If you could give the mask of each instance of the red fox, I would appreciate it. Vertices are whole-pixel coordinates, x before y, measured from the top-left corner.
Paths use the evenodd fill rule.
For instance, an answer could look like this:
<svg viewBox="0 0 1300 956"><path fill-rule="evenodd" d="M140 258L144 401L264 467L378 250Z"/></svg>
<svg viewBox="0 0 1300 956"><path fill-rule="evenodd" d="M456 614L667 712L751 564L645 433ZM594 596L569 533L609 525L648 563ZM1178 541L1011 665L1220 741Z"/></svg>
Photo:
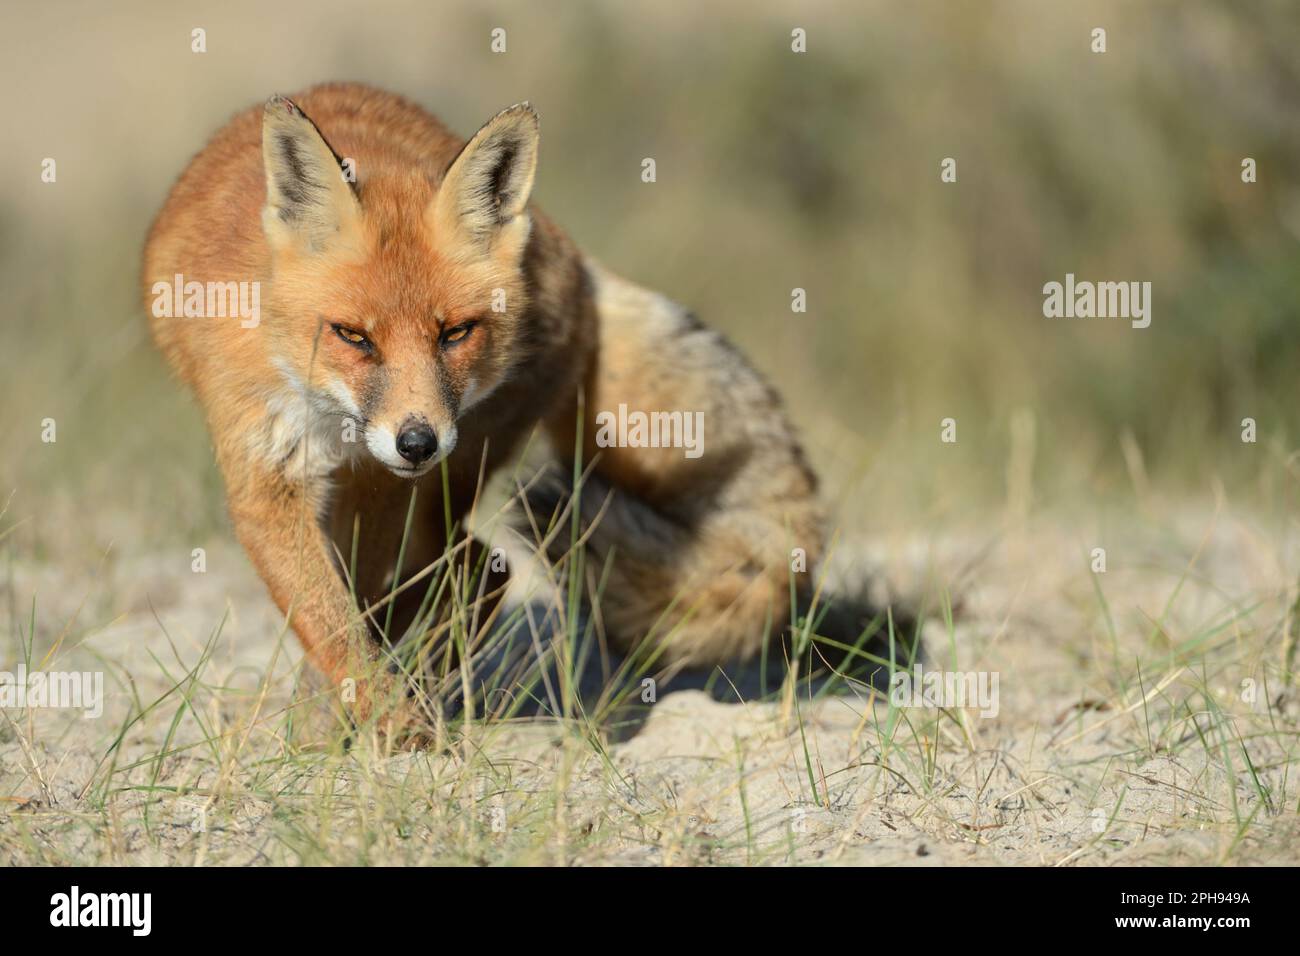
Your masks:
<svg viewBox="0 0 1300 956"><path fill-rule="evenodd" d="M790 621L792 593L806 611L826 539L817 483L775 393L731 345L676 304L595 266L529 198L538 162L539 118L527 103L503 110L464 142L426 111L398 96L356 84L328 84L242 112L221 129L180 176L152 227L144 253L143 288L157 345L206 413L235 531L315 666L337 684L355 682L354 720L376 719L400 736L416 718L387 667L374 619L358 612L388 595L414 484L419 484L403 567L433 564L447 547L448 527L464 519L483 478L506 462L533 428L541 428L557 461L572 463L577 452L593 469L579 506L590 552L610 569L599 609L610 642L627 649L657 633L664 661L700 666L753 655ZM615 412L694 414L708 437L693 456L661 442L608 440ZM254 284L259 315L219 318L187 304L234 283ZM348 581L348 553L355 554L356 579Z"/></svg>

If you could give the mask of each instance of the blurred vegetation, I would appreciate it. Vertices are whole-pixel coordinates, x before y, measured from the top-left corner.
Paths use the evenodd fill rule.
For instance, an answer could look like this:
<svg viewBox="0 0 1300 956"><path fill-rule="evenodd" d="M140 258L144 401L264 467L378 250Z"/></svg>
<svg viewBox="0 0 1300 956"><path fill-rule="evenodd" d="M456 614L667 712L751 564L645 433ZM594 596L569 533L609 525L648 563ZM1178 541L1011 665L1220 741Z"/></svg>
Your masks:
<svg viewBox="0 0 1300 956"><path fill-rule="evenodd" d="M535 196L589 252L624 274L674 295L730 334L784 391L816 461L834 476L876 472L919 505L953 485L973 503L1003 493L1017 410L1032 415L1036 480L1102 496L1126 486L1135 464L1122 453L1125 434L1160 487L1203 490L1214 475L1232 481L1286 455L1300 425L1294 371L1300 336L1300 122L1300 8L1291 2L989 3L427 4L395 3L51 4L15 12L1 42L8 99L0 143L11 164L0 188L1 371L5 412L0 418L0 493L16 490L16 516L54 507L96 521L118 511L133 535L208 530L222 522L219 488L200 417L154 355L137 298L138 255L151 217L186 160L230 114L265 97L329 79L361 79L411 96L466 134L504 105L529 98L543 116L542 160ZM1084 280L1153 282L1153 324L1140 331L1119 320L1045 320L1041 286L1070 272ZM959 447L939 447L939 418L959 420ZM1241 444L1240 420L1258 420L1260 445ZM489 52L489 30L507 29L508 53ZM807 289L808 314L791 314L791 288ZM958 183L940 183L939 162L957 158ZM808 30L808 53L790 52L790 29ZM190 52L190 29L207 29L208 53ZM58 159L58 183L39 181L44 156ZM42 418L58 421L57 445L40 443ZM1090 30L1107 29L1107 53L1090 52ZM656 158L658 182L640 182L640 161ZM1258 183L1242 184L1241 160L1258 161Z"/></svg>

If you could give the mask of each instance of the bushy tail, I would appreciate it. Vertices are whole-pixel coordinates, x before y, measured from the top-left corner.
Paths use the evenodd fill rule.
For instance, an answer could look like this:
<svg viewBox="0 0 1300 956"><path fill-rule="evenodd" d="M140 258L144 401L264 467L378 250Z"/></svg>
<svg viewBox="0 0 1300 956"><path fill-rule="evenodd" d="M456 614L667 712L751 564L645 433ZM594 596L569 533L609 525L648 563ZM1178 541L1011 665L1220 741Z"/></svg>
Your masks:
<svg viewBox="0 0 1300 956"><path fill-rule="evenodd" d="M638 646L649 664L692 668L751 664L762 658L765 674L782 675L797 661L800 676L835 674L884 687L892 665L907 668L919 650L918 615L903 609L876 606L860 587L845 593L813 593L814 574L791 575L787 561L769 558L784 555L780 526L755 531L754 511L722 517L707 527L689 527L593 474L584 479L578 501L577 535L571 530L574 502L570 483L551 467L529 484L526 494L528 520L516 521L520 532L535 535L551 529L543 550L557 568L573 560L575 541L581 541L589 596L600 586L595 612L612 646L625 653Z"/></svg>

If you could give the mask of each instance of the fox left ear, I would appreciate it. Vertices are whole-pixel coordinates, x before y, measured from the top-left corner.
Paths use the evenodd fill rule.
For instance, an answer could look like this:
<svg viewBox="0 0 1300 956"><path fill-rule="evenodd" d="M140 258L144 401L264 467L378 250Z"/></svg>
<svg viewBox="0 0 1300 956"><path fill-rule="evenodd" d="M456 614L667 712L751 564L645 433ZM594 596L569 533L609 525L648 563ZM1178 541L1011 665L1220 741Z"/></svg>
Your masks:
<svg viewBox="0 0 1300 956"><path fill-rule="evenodd" d="M263 116L262 148L266 179L266 205L263 211L263 231L275 249L300 244L317 251L357 224L360 218L360 207L350 185L343 177L340 161L312 121L290 99L277 95L266 102Z"/></svg>
<svg viewBox="0 0 1300 956"><path fill-rule="evenodd" d="M528 218L523 215L533 184L537 161L540 122L530 104L522 103L497 114L474 135L449 167L430 211L437 233L459 232L474 244L486 249L492 246L503 232L527 235Z"/></svg>

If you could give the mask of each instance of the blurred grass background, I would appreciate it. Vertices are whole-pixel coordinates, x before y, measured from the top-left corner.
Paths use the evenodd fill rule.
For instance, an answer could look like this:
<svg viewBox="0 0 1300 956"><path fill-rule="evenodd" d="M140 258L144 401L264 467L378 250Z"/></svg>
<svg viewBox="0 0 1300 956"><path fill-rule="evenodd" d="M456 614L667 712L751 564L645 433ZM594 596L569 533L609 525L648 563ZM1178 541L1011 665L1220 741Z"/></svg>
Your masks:
<svg viewBox="0 0 1300 956"><path fill-rule="evenodd" d="M543 119L541 164L534 196L592 254L626 276L669 293L727 332L782 389L817 463L868 524L929 512L974 514L1018 485L1038 503L1105 504L1144 482L1173 494L1205 492L1214 479L1294 510L1296 493L1283 468L1299 426L1295 379L1300 305L1300 8L1290 2L935 2L632 4L341 2L156 4L88 1L11 7L0 47L6 89L0 189L0 395L0 500L14 493L8 521L55 515L40 526L96 530L95 540L149 541L214 532L225 520L202 418L152 350L136 288L140 249L151 218L186 161L230 115L268 96L332 79L362 80L412 97L465 135L506 104L531 99ZM1152 326L1140 331L1119 320L1048 321L1041 314L1043 285L1072 271L1080 280L1153 282ZM939 445L939 420L958 419L958 446ZM1258 420L1259 445L1242 445L1240 420ZM958 159L958 183L939 182L942 158ZM59 548L48 529L29 538L36 553ZM791 28L807 29L808 53L790 52ZM808 313L790 312L792 288L807 289ZM1107 29L1108 52L1090 52L1090 30ZM58 443L40 442L42 418L57 420ZM42 158L57 159L57 184L40 181ZM656 158L658 182L640 182L642 158ZM1241 160L1258 161L1259 182L1242 184ZM507 30L507 53L489 51L493 27ZM207 53L190 52L192 28L206 29Z"/></svg>

